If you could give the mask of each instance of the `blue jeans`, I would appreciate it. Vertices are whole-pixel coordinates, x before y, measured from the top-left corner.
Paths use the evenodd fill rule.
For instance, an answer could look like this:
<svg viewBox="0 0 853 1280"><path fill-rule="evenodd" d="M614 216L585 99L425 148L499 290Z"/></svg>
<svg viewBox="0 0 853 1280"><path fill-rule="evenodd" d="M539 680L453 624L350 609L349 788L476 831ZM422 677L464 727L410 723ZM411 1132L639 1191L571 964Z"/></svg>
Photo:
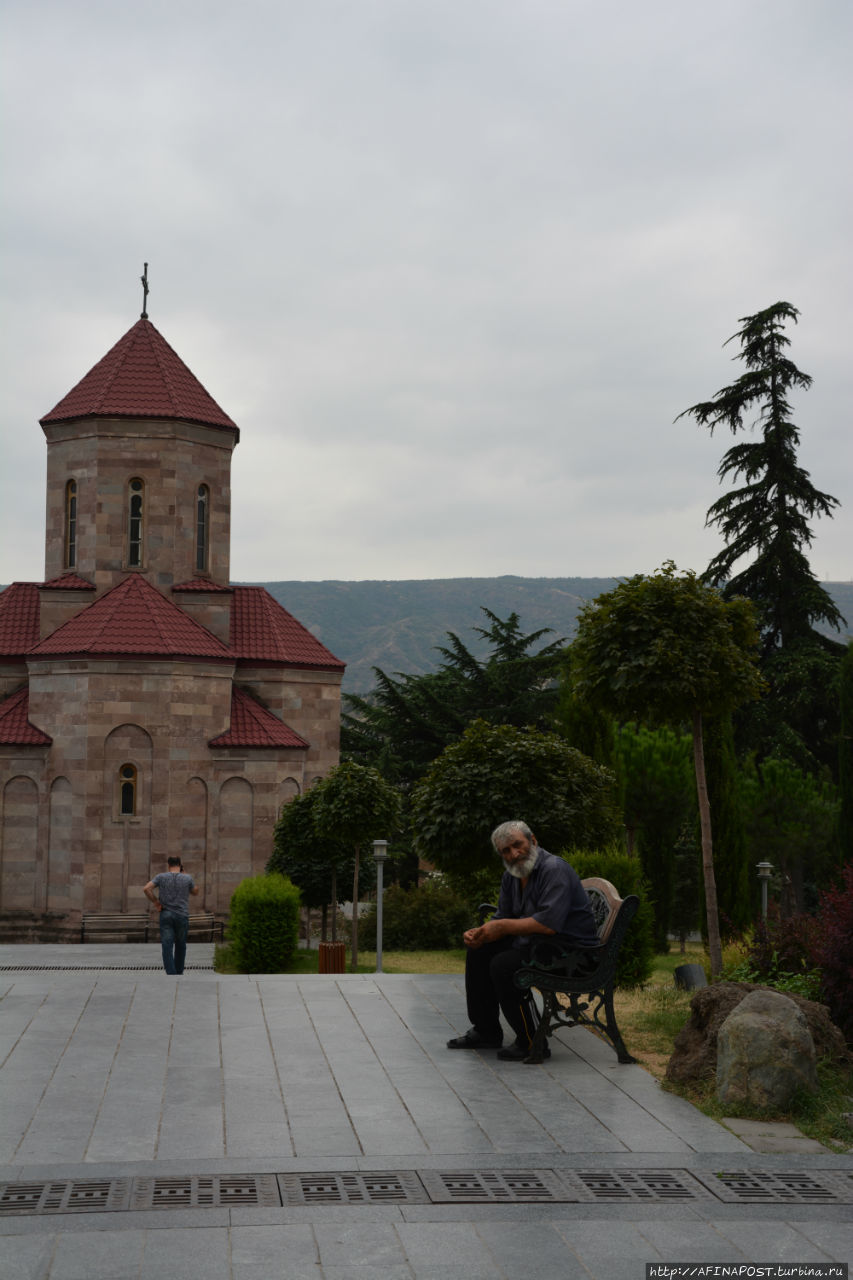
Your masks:
<svg viewBox="0 0 853 1280"><path fill-rule="evenodd" d="M164 909L160 913L159 920L163 963L166 974L179 975L184 971L189 920L188 916Z"/></svg>

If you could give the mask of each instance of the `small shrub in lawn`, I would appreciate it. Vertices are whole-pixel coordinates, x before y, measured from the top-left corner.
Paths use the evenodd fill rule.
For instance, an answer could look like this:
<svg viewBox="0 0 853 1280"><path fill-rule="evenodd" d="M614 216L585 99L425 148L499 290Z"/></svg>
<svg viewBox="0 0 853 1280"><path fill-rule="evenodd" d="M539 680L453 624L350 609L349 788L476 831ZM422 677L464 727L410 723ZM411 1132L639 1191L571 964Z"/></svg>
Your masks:
<svg viewBox="0 0 853 1280"><path fill-rule="evenodd" d="M814 916L802 915L781 919L774 909L766 920L760 918L749 933L739 942L731 945L724 950L722 977L725 981L766 985L783 993L797 995L816 1001L821 1000L822 977L813 957L819 926Z"/></svg>
<svg viewBox="0 0 853 1280"><path fill-rule="evenodd" d="M818 929L813 954L821 969L823 993L834 1021L844 1034L849 1044L853 1042L853 1000L850 995L853 990L853 862L849 862L843 869L840 886L821 895L818 912Z"/></svg>
<svg viewBox="0 0 853 1280"><path fill-rule="evenodd" d="M430 879L420 886L408 889L393 884L385 891L383 899L383 949L403 951L434 950L460 947L463 932L472 925L472 910L469 902L440 880ZM372 904L360 924L361 945L368 950L376 950L376 904Z"/></svg>
<svg viewBox="0 0 853 1280"><path fill-rule="evenodd" d="M779 973L794 974L804 974L814 969L814 951L819 928L817 918L803 913L782 919L775 908L769 912L766 920L761 918L755 923L751 941L746 948L746 958L763 980Z"/></svg>
<svg viewBox="0 0 853 1280"><path fill-rule="evenodd" d="M286 876L278 874L265 874L243 880L237 887L231 899L228 932L232 961L241 972L272 973L285 971L297 950L300 901L299 891Z"/></svg>
<svg viewBox="0 0 853 1280"><path fill-rule="evenodd" d="M650 978L654 960L654 917L650 887L645 879L638 859L628 855L618 846L612 846L598 851L576 850L564 855L583 880L596 876L611 881L622 899L635 893L640 901L639 909L628 929L621 946L617 965L616 985L625 988L642 987Z"/></svg>

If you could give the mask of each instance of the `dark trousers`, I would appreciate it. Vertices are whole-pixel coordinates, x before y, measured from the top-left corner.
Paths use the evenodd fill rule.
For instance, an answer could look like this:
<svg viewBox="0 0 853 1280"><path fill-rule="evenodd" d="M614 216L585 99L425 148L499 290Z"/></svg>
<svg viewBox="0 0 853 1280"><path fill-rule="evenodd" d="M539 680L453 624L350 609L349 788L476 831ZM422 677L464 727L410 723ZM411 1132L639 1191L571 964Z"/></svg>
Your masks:
<svg viewBox="0 0 853 1280"><path fill-rule="evenodd" d="M187 916L164 909L160 913L159 919L162 955L165 972L171 975L183 974L185 961L189 920Z"/></svg>
<svg viewBox="0 0 853 1280"><path fill-rule="evenodd" d="M537 1009L529 992L522 992L513 982L513 974L530 959L530 945L513 946L511 938L503 938L467 952L465 977L468 1015L471 1023L485 1038L497 1039L501 1036L500 1016L501 1012L521 1045L529 1047L539 1021ZM560 935L550 935L536 941L537 949L571 947L571 940ZM579 949L577 965L579 969L587 964L587 956Z"/></svg>

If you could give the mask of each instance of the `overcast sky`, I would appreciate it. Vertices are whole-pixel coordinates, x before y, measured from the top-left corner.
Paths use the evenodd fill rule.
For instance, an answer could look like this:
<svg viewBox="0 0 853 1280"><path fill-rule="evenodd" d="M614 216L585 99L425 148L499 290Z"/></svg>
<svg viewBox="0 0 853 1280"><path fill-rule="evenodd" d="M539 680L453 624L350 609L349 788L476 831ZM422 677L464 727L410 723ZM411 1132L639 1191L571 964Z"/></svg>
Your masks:
<svg viewBox="0 0 853 1280"><path fill-rule="evenodd" d="M43 578L45 440L38 422L140 316L142 261L149 261L149 318L242 431L233 466L232 578L241 581L495 576L598 576L653 572L665 559L701 571L721 544L703 518L721 491L715 469L733 439L674 418L742 371L724 344L742 317L784 298L802 311L789 354L815 385L793 399L803 467L842 504L834 519L817 522L810 563L820 579L853 579L851 211L851 16L850 0L248 0L145 0L4 0L2 42L3 154L0 582Z"/></svg>

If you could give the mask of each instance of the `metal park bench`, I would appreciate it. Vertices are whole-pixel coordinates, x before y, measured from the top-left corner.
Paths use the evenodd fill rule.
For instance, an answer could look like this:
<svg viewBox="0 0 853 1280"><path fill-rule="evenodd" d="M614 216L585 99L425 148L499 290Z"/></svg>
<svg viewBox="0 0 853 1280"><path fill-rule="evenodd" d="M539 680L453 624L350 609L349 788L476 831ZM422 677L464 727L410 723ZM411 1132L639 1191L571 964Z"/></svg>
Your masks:
<svg viewBox="0 0 853 1280"><path fill-rule="evenodd" d="M538 989L542 999L542 1012L526 1063L535 1064L543 1062L547 1039L556 1027L588 1026L597 1031L611 1044L620 1063L633 1063L637 1061L627 1050L616 1021L613 998L618 955L625 933L639 906L639 898L634 894L622 899L611 882L597 876L582 881L590 901L601 945L591 949L589 958L594 967L583 974L576 974L577 952L556 949L546 943L533 943L530 961L515 972L514 983L523 990ZM496 909L485 903L480 909L481 916Z"/></svg>
<svg viewBox="0 0 853 1280"><path fill-rule="evenodd" d="M152 916L146 913L82 913L80 942L152 942L159 940L159 928L156 915ZM210 913L196 913L189 916L188 941L221 941L223 937L223 922Z"/></svg>

